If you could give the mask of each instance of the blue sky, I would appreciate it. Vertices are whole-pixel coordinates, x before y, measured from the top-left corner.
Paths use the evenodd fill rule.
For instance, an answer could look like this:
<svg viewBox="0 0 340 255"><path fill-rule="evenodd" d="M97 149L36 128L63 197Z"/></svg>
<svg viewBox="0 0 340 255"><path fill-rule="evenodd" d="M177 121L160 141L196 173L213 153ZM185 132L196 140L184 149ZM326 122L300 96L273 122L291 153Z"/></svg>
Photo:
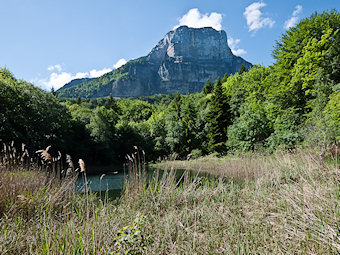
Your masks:
<svg viewBox="0 0 340 255"><path fill-rule="evenodd" d="M0 67L7 67L18 78L27 80L49 91L52 86L56 89L72 79L84 77L96 77L117 67L127 61L146 55L166 33L181 24L192 26L212 26L226 31L229 39L229 45L235 53L254 64L262 64L267 66L273 63L271 52L275 43L285 31L287 27L292 26L302 18L310 16L313 12L334 9L339 10L340 0L287 0L283 1L273 0L256 1L236 0L165 0L161 1L141 0L127 0L123 1L109 0L61 0L57 1L39 0L26 1L22 0L0 0L0 22L2 26L0 34Z"/></svg>

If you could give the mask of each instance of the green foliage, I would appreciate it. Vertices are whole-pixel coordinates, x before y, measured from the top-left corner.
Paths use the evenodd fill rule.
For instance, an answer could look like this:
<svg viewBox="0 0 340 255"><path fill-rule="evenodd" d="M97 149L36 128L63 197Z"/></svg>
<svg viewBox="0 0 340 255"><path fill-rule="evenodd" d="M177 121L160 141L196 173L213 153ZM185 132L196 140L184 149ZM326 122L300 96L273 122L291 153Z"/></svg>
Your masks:
<svg viewBox="0 0 340 255"><path fill-rule="evenodd" d="M281 39L277 41L272 55L277 60L277 64L282 65L282 72L284 69L290 70L301 56L303 53L303 49L308 43L312 39L320 40L322 36L330 28L334 31L339 30L340 20L340 15L335 9L329 12L325 11L320 14L315 13L309 17L302 20L295 26L291 28L282 35Z"/></svg>
<svg viewBox="0 0 340 255"><path fill-rule="evenodd" d="M140 100L136 99L136 100L125 99L121 99L118 104L120 109L121 109L122 113L121 119L125 121L127 121L140 122L149 119L152 114L152 108L151 104L145 101Z"/></svg>
<svg viewBox="0 0 340 255"><path fill-rule="evenodd" d="M339 142L340 138L340 91L336 92L334 92L330 97L330 99L324 110L325 118L326 121L329 126L334 134L334 136Z"/></svg>
<svg viewBox="0 0 340 255"><path fill-rule="evenodd" d="M222 85L220 78L218 78L214 86L213 94L211 100L210 111L208 116L209 130L209 147L210 151L216 151L220 153L225 152L225 148L224 144L227 138L227 128L230 124L231 119L230 108L227 97L223 92Z"/></svg>
<svg viewBox="0 0 340 255"><path fill-rule="evenodd" d="M202 91L204 95L205 94L206 95L212 93L213 89L213 85L211 83L209 79L208 79L205 84Z"/></svg>
<svg viewBox="0 0 340 255"><path fill-rule="evenodd" d="M272 131L267 123L269 123L264 113L259 110L255 111L249 110L248 109L243 112L245 113L240 115L228 129L228 137L227 146L231 148L235 148L243 150L255 150L255 146L259 145L261 147L265 146L265 142L268 137Z"/></svg>
<svg viewBox="0 0 340 255"><path fill-rule="evenodd" d="M179 151L183 148L184 138L184 129L185 129L182 121L180 121L176 112L172 112L168 114L167 115L165 121L165 126L166 134L165 141L166 143L169 147L171 152L181 152Z"/></svg>
<svg viewBox="0 0 340 255"><path fill-rule="evenodd" d="M247 71L246 70L246 69L244 65L242 64L240 68L239 74L241 74Z"/></svg>
<svg viewBox="0 0 340 255"><path fill-rule="evenodd" d="M191 154L191 159L196 159L202 156L203 154L201 150L199 149L196 149L192 150L190 154Z"/></svg>
<svg viewBox="0 0 340 255"><path fill-rule="evenodd" d="M106 107L104 108L111 109L116 112L118 113L120 112L120 108L119 107L117 104L116 100L112 97L112 95L111 93L108 99L107 99L103 105Z"/></svg>
<svg viewBox="0 0 340 255"><path fill-rule="evenodd" d="M23 142L31 148L36 149L42 146L53 145L61 148L65 148L68 138L68 131L70 127L70 116L65 106L61 105L56 97L49 93L45 92L29 83L15 79L9 70L0 68L0 138L5 142L10 142L13 140L19 142Z"/></svg>
<svg viewBox="0 0 340 255"><path fill-rule="evenodd" d="M274 131L268 139L268 143L269 147L273 150L277 149L280 146L284 146L287 148L294 148L302 139L301 135L299 131L300 127L299 125L301 121L299 115L294 108L290 108L280 112L280 113L273 124Z"/></svg>
<svg viewBox="0 0 340 255"><path fill-rule="evenodd" d="M71 98L75 96L78 97L86 98L100 96L98 93L102 90L106 91L110 91L111 86L112 88L112 83L129 78L128 67L121 67L123 68L116 69L96 79L93 79L77 84L74 86L66 88L62 88L57 91L56 94L58 97Z"/></svg>
<svg viewBox="0 0 340 255"><path fill-rule="evenodd" d="M223 78L221 82L224 83L226 82L228 78L228 74L226 73L225 73Z"/></svg>
<svg viewBox="0 0 340 255"><path fill-rule="evenodd" d="M90 130L90 134L93 138L95 142L104 143L110 143L110 141L113 141L115 133L115 125L117 124L118 120L118 116L116 112L112 109L107 109L107 108L103 106L99 106L91 113L90 118L90 122L85 126Z"/></svg>
<svg viewBox="0 0 340 255"><path fill-rule="evenodd" d="M142 254L146 247L149 243L150 242L150 238L144 234L144 225L145 217L142 215L136 217L134 221L130 225L123 227L121 231L119 231L116 239L115 240L115 245L118 249L119 251L124 253L125 254Z"/></svg>

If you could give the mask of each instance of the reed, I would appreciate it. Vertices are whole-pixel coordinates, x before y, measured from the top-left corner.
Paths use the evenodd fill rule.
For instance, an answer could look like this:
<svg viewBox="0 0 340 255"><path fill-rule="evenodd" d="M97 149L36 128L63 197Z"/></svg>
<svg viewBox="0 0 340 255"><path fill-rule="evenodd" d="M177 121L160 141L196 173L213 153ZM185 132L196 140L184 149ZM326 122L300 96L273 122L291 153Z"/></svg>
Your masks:
<svg viewBox="0 0 340 255"><path fill-rule="evenodd" d="M210 171L217 173L215 178L207 178L199 175L192 177L186 172L179 180L175 173L176 163L168 162L162 175L156 171L152 179L147 181L144 174L145 166L137 148L126 168L128 176L124 193L119 200L102 200L90 191L86 195L76 194L72 188L72 182L66 180L41 187L37 184L39 171L33 172L32 177L27 177L32 173L25 171L13 172L4 167L0 175L7 183L7 187L17 180L27 181L26 190L17 191L13 197L17 198L14 205L5 208L0 220L0 254L194 254L338 254L340 250L339 229L339 170L335 164L321 161L317 154L304 152L294 154L284 153L268 156L255 155L224 160L210 159L198 160L195 164L202 172L207 165ZM1 182L1 194L5 191ZM31 208L17 210L10 208Z"/></svg>

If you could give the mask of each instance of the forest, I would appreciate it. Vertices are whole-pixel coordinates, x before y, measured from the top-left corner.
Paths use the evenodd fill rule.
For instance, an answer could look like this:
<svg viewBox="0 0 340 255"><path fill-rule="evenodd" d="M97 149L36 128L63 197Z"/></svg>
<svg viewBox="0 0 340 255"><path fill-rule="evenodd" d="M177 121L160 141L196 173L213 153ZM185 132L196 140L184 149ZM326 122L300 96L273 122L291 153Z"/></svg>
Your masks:
<svg viewBox="0 0 340 255"><path fill-rule="evenodd" d="M139 98L94 98L90 99L74 98L66 99L57 97L55 92L46 92L25 81L16 79L7 68L0 69L0 136L4 143L25 143L32 152L50 145L56 150L70 154L75 158L86 158L89 163L111 164L124 162L126 155L132 152L134 145L145 151L148 161L154 161L160 158L170 157L175 158L197 157L209 154L220 155L231 154L242 151L263 151L270 152L283 149L289 150L301 145L324 148L340 139L340 47L339 34L340 16L337 11L333 10L308 17L282 35L273 47L272 54L276 63L267 67L255 65L248 72L243 68L237 73L233 75L226 74L215 81L207 81L201 93L183 95L179 94L161 95Z"/></svg>

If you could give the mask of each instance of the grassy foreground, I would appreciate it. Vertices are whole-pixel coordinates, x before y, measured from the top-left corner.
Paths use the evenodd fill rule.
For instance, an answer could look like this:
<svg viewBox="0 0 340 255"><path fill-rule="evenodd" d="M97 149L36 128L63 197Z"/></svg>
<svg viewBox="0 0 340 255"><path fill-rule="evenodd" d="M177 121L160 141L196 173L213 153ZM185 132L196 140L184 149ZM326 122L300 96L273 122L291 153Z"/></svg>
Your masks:
<svg viewBox="0 0 340 255"><path fill-rule="evenodd" d="M172 170L172 164L184 164L168 162L164 168L168 169L161 179L156 178L148 185L139 175L127 182L124 194L118 201L103 201L93 194L82 195L74 193L74 179L60 181L48 179L40 172L8 171L5 166L0 166L0 254L179 254L336 254L340 252L339 213L339 200L340 196L339 183L340 172L337 166L322 162L309 153L300 153L295 155L285 154L270 156L254 156L221 161L216 160L194 161L187 164L196 164L200 168L215 170L214 174L228 178L206 179L202 177L191 178L185 174L179 183Z"/></svg>

